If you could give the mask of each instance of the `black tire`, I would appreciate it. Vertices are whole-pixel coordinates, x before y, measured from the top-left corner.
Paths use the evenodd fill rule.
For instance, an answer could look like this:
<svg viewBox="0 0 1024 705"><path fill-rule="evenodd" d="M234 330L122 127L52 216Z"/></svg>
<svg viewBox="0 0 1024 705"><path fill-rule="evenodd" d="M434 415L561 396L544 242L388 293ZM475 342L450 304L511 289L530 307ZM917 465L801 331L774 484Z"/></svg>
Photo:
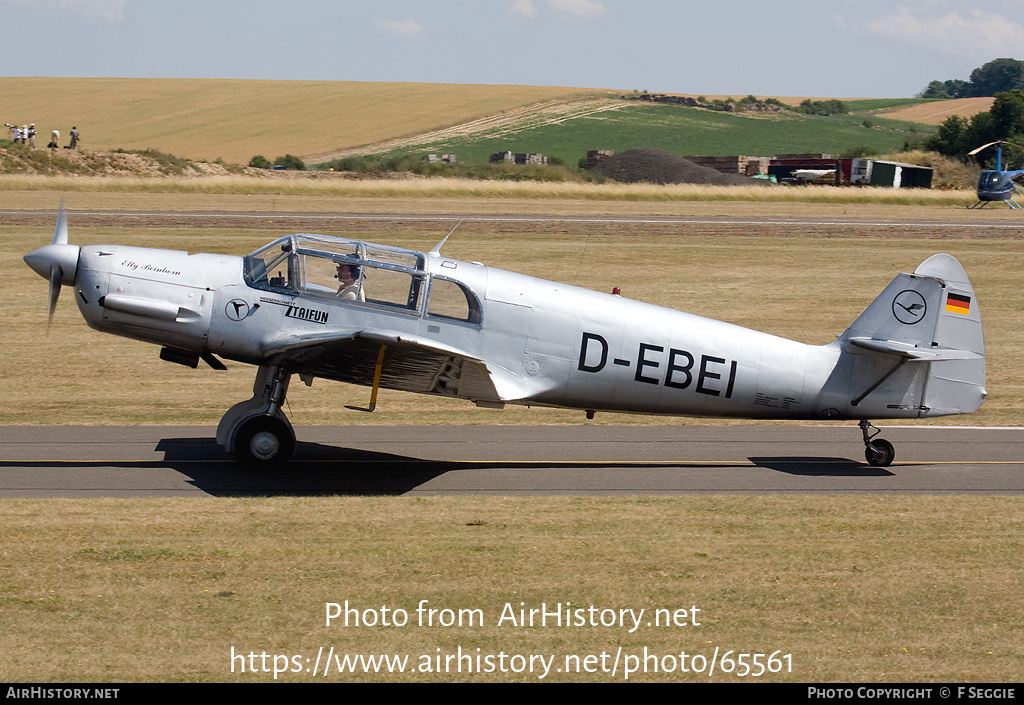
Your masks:
<svg viewBox="0 0 1024 705"><path fill-rule="evenodd" d="M888 441L884 439L878 439L869 442L866 446L865 451L865 456L868 464L875 467L886 467L892 464L895 457L895 451L893 445Z"/></svg>
<svg viewBox="0 0 1024 705"><path fill-rule="evenodd" d="M291 458L295 449L295 440L290 428L284 421L272 416L257 416L247 420L241 426L235 440L235 454L238 460L250 468L275 468L284 466Z"/></svg>

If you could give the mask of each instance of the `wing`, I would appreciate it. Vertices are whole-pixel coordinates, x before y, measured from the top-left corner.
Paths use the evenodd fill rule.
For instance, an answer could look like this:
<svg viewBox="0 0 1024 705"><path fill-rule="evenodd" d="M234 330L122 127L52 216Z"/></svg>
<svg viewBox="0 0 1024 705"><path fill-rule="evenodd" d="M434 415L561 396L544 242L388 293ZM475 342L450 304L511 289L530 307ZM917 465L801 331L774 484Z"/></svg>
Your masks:
<svg viewBox="0 0 1024 705"><path fill-rule="evenodd" d="M296 374L309 375L355 384L372 385L377 357L382 345L387 346L382 368L380 386L391 389L464 398L487 405L526 399L540 390L512 372L469 353L436 341L393 331L365 330L337 331L316 336L306 336L270 344L265 350L268 359Z"/></svg>

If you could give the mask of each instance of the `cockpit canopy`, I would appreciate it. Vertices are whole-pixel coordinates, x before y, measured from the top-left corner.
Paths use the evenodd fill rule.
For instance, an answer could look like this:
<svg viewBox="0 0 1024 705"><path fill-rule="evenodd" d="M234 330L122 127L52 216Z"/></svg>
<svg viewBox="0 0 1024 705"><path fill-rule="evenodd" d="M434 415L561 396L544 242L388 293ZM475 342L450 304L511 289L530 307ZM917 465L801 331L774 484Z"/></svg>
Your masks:
<svg viewBox="0 0 1024 705"><path fill-rule="evenodd" d="M442 276L429 276L425 268L426 256L422 253L401 248L312 234L298 234L280 238L244 258L244 276L250 286L268 291L326 299L474 323L480 323L480 299L461 283Z"/></svg>
<svg viewBox="0 0 1024 705"><path fill-rule="evenodd" d="M996 171L983 171L979 176L977 184L977 188L980 193L982 191L994 194L1001 194L1004 192L1009 192L1013 190L1012 179L1010 174L1006 172Z"/></svg>

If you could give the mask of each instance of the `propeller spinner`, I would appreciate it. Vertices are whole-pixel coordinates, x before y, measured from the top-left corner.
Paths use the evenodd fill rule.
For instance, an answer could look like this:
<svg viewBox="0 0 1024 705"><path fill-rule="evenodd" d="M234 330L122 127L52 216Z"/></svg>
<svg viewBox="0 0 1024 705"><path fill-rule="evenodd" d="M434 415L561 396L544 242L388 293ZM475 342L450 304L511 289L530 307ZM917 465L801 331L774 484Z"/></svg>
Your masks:
<svg viewBox="0 0 1024 705"><path fill-rule="evenodd" d="M52 319L59 295L61 285L73 285L75 280L80 251L79 246L68 244L67 218L63 205L59 212L52 244L41 247L24 256L24 260L37 274L49 280L48 326Z"/></svg>

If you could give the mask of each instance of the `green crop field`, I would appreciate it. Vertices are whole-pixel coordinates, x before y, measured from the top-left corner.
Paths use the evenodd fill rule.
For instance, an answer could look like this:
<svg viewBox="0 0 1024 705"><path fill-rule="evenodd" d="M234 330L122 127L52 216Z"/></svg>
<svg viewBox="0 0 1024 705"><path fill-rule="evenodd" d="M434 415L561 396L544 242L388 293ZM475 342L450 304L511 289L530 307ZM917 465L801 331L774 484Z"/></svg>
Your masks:
<svg viewBox="0 0 1024 705"><path fill-rule="evenodd" d="M881 154L899 151L907 144L916 145L935 129L928 126L861 115L815 116L787 112L764 114L728 113L690 107L622 101L622 108L508 134L491 134L419 145L405 151L454 152L460 161L486 162L489 154L503 151L541 153L573 165L591 149L609 149L619 151L640 147L653 147L683 155L752 155L769 156L788 153L840 153L865 146Z"/></svg>

